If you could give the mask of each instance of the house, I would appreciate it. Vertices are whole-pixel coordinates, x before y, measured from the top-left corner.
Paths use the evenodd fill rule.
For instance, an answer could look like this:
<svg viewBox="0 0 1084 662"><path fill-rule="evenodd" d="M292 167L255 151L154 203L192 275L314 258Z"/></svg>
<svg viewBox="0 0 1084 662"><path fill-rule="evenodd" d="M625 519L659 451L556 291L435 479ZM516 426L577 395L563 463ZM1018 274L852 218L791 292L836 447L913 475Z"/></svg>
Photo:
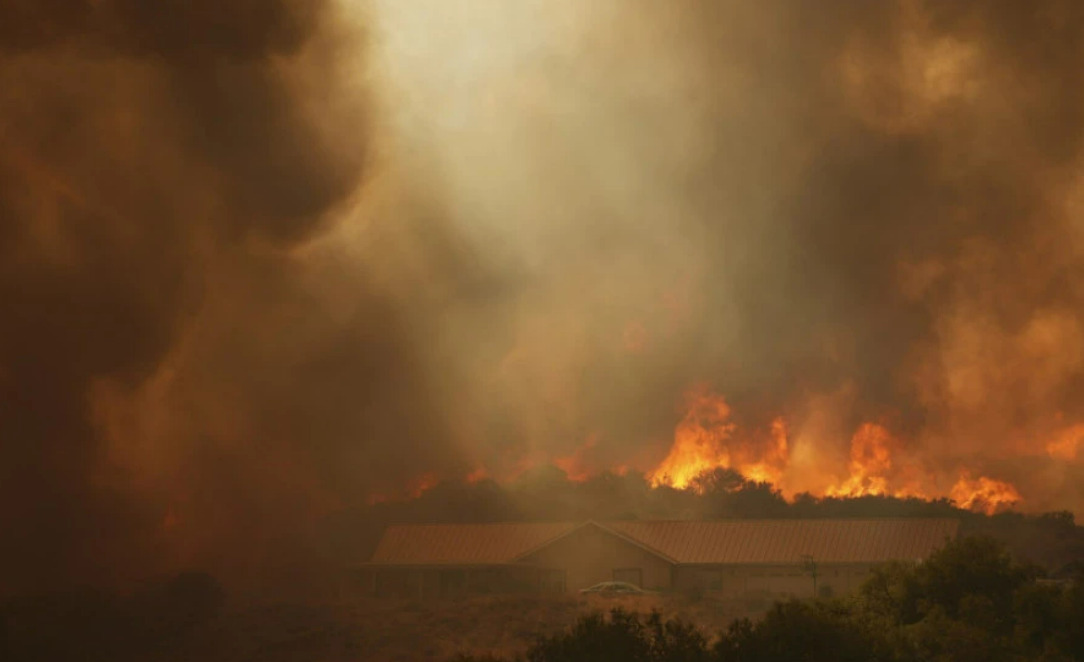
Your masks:
<svg viewBox="0 0 1084 662"><path fill-rule="evenodd" d="M857 587L873 566L890 561L919 562L958 533L957 519L805 519L801 520L646 521L633 520L604 522L395 525L386 528L370 562L358 566L362 590L369 595L395 597L447 597L491 593L569 593L605 581L625 581L650 590L738 595L753 593L796 596L847 592Z"/></svg>

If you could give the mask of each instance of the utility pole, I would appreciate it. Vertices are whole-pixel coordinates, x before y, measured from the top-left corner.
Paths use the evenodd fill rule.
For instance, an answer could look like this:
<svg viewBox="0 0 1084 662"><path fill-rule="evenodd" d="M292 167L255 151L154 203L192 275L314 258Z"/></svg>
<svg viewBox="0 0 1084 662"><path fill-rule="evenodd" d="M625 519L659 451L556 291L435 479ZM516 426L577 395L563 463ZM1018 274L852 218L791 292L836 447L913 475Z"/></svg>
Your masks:
<svg viewBox="0 0 1084 662"><path fill-rule="evenodd" d="M817 565L813 555L810 554L806 555L802 555L804 562L804 567L806 571L810 572L812 579L813 593L813 597L817 598Z"/></svg>

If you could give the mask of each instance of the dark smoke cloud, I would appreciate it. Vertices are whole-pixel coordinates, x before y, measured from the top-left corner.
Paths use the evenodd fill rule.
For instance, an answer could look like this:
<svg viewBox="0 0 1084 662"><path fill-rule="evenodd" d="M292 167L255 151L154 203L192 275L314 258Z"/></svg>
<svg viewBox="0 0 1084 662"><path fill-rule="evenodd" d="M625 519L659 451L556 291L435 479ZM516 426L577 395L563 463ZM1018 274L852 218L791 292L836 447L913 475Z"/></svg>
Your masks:
<svg viewBox="0 0 1084 662"><path fill-rule="evenodd" d="M328 228L328 215L346 203L363 178L368 145L367 108L340 80L340 62L360 52L356 36L334 26L331 7L322 2L106 2L6 2L0 5L0 329L0 520L9 535L0 554L5 592L83 581L123 581L182 564L255 567L309 555L306 524L335 502L364 500L370 476L387 470L405 480L402 453L428 453L447 464L448 451L430 447L442 434L426 419L425 384L395 307L361 278L350 280L350 317L333 324L314 283L329 278L296 252Z"/></svg>

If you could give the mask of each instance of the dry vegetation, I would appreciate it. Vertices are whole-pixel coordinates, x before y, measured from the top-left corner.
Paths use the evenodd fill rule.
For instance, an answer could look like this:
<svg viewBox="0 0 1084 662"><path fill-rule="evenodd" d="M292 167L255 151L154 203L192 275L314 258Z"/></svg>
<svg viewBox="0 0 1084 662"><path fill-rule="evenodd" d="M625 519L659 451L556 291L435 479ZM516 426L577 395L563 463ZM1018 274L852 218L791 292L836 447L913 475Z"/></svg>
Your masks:
<svg viewBox="0 0 1084 662"><path fill-rule="evenodd" d="M807 660L919 662L944 659L959 662L1084 661L1084 567L1073 565L1071 577L1053 578L1040 567L1014 558L1006 545L989 537L965 537L944 547L922 564L896 563L878 567L855 595L837 599L771 603L767 597L724 601L660 595L624 599L579 598L482 597L452 601L290 600L259 606L236 595L230 600L212 576L190 572L126 595L90 590L33 596L0 602L0 660L9 661L150 662L342 661L511 660L590 662L639 660L661 662L776 662L802 650ZM597 615L617 609L608 621Z"/></svg>
<svg viewBox="0 0 1084 662"><path fill-rule="evenodd" d="M666 616L693 622L707 632L722 631L735 617L755 616L768 608L768 600L725 601L657 596L609 599L593 597L583 598L482 597L452 601L363 601L332 606L253 608L226 614L210 629L198 636L193 653L207 662L252 660L312 662L346 660L368 660L379 662L447 660L460 653L509 657L523 652L540 636L555 634L571 627L582 614L619 607L645 614L656 608Z"/></svg>

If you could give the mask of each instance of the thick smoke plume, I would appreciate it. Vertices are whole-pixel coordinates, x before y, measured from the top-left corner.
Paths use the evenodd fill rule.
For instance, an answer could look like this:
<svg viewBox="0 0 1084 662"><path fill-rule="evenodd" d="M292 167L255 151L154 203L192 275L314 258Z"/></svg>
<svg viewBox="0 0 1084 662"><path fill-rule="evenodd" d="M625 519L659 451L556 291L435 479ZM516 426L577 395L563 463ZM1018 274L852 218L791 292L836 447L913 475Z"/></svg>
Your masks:
<svg viewBox="0 0 1084 662"><path fill-rule="evenodd" d="M213 565L225 559L259 567L264 555L296 553L301 524L335 489L364 481L364 474L329 482L315 469L339 466L342 454L361 453L323 426L344 427L342 399L368 402L376 413L348 413L370 430L394 414L385 383L416 384L394 312L362 283L351 294L350 322L326 314L316 265L297 252L326 228L329 214L349 200L361 181L369 139L362 98L344 80L344 53L359 53L345 29L331 30L332 8L321 2L6 2L0 5L0 347L0 517L9 536L0 553L5 592L82 581L120 581L190 563Z"/></svg>
<svg viewBox="0 0 1084 662"><path fill-rule="evenodd" d="M566 3L509 6L482 1L420 17L415 10L381 5L390 22L417 35L392 38L403 142L416 153L414 176L437 182L453 224L505 286L453 304L444 332L472 384L457 411L476 426L470 436L477 463L497 477L550 458L576 473L625 466L648 471L665 458L686 393L704 383L726 398L734 429L765 438L764 454L774 453L773 424L782 419L789 435L786 481L792 493L844 482L856 453L849 440L871 423L891 438L894 458L881 464L920 473L923 492L945 495L988 476L1018 484L1029 507L1076 506L1081 412L1080 244L1082 11L1071 3L900 3L757 6L689 1L666 4L603 2L586 9ZM480 49L474 37L492 34Z"/></svg>
<svg viewBox="0 0 1084 662"><path fill-rule="evenodd" d="M464 306L460 362L476 370L473 421L490 419L492 433L479 432L478 462L497 475L516 471L523 455L554 459L574 473L625 466L648 472L666 457L686 392L705 382L728 402L730 455L759 434L764 455L776 453L773 424L786 424L788 460L781 477L792 493L840 485L864 453L850 444L860 430L882 430L894 457L878 460L886 472L907 468L924 494L946 495L993 480L1013 483L1030 509L1079 505L1081 386L1080 252L1082 10L1072 3L802 3L689 3L602 2L589 9L531 4L514 9L486 1L436 14L428 35L445 35L428 51L402 38L403 98L415 102L403 132L409 145L437 152L417 168L442 184L455 223L513 287ZM489 22L506 28L479 53L469 38Z"/></svg>
<svg viewBox="0 0 1084 662"><path fill-rule="evenodd" d="M875 457L881 473L867 481L917 481L930 496L947 496L963 477L1010 482L1029 509L1084 507L1084 288L1084 8L1073 0L851 3L605 0L416 2L0 0L0 524L17 534L0 548L4 592L86 581L120 582L184 566L210 567L242 582L349 554L327 530L352 508L444 478L509 477L550 462L583 476L611 468L652 473L668 456L690 392L725 396L724 440L744 456L794 493L843 485L864 456ZM850 444L884 437L892 458Z"/></svg>

